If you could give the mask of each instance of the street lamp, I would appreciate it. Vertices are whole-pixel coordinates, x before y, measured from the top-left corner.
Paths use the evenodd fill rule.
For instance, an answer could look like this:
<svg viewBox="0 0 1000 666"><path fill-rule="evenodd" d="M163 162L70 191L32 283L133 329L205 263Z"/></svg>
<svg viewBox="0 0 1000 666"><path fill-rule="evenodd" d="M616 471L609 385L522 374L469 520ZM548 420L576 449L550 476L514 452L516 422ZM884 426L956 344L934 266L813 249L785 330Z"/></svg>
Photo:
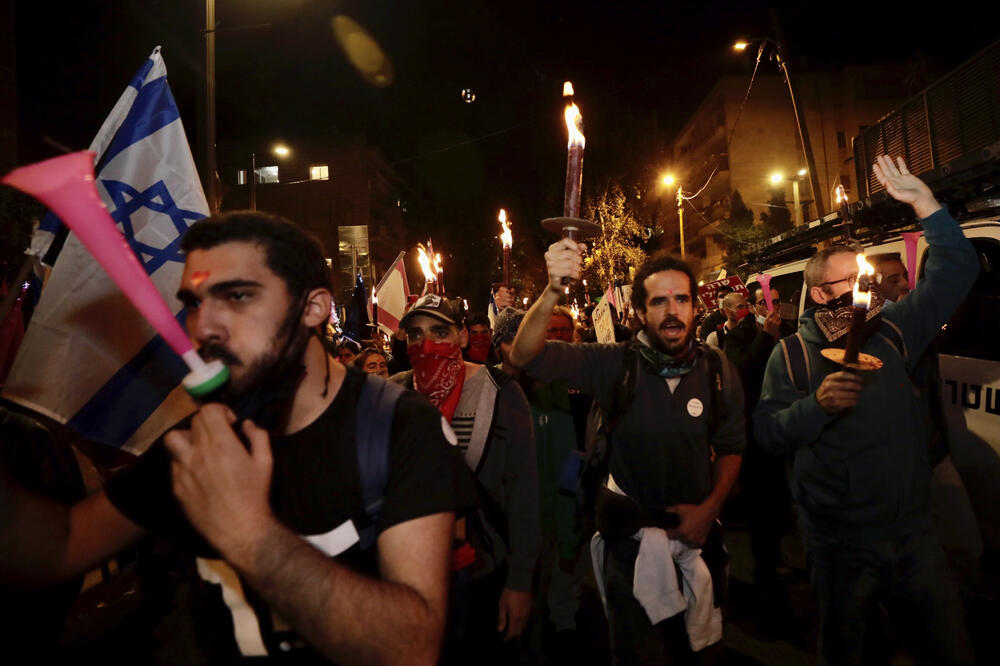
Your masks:
<svg viewBox="0 0 1000 666"><path fill-rule="evenodd" d="M680 246L681 256L683 260L686 256L683 221L683 191L681 186L678 182L677 187L676 200L679 223ZM662 177L662 182L665 187L672 187L676 181L672 174L667 174Z"/></svg>
<svg viewBox="0 0 1000 666"><path fill-rule="evenodd" d="M818 175L815 164L804 116L797 104L790 74L779 42L768 37L764 37L745 41L737 41L733 46L734 51L743 52L751 42L760 42L757 58L758 65L767 44L771 44L774 50L774 55L783 73L787 85L805 160L807 165L814 199L819 217L824 214L824 209Z"/></svg>
<svg viewBox="0 0 1000 666"><path fill-rule="evenodd" d="M779 172L773 173L770 178L772 184L777 185L787 180L791 182L793 187L794 213L795 226L800 226L803 222L803 213L800 196L799 183L801 179L807 175L807 169L800 169L794 177L786 178Z"/></svg>
<svg viewBox="0 0 1000 666"><path fill-rule="evenodd" d="M251 211L256 211L256 184L257 176L256 171L255 152L251 151L251 168L249 176L248 207ZM272 148L272 153L281 158L287 157L291 152L290 148L283 144L275 144Z"/></svg>
<svg viewBox="0 0 1000 666"><path fill-rule="evenodd" d="M777 185L782 183L786 180L790 181L793 186L794 216L794 222L795 226L800 226L803 222L803 216L800 198L799 181L807 173L806 169L800 169L794 177L786 179L781 172L775 172L771 174L770 179L772 185Z"/></svg>

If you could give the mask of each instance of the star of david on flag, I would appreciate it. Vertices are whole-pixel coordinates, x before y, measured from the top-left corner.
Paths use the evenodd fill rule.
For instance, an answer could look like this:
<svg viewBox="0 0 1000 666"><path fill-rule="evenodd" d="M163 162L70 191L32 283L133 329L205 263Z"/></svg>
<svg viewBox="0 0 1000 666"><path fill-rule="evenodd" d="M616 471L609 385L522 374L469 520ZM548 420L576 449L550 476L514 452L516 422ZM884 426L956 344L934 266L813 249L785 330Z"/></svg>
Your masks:
<svg viewBox="0 0 1000 666"><path fill-rule="evenodd" d="M148 274L152 274L166 262L171 261L183 264L184 260L179 248L180 239L190 223L205 216L203 212L179 209L162 179L141 192L126 183L112 180L100 181L112 202L111 217L120 226L127 241L134 251ZM176 232L174 240L162 248L142 242L136 238L131 216L144 208L167 216Z"/></svg>
<svg viewBox="0 0 1000 666"><path fill-rule="evenodd" d="M2 395L70 426L89 439L139 453L169 427L194 410L195 405L178 385L186 370L182 360L171 351L101 269L71 232L58 255ZM191 224L209 213L178 111L166 79L166 69L157 46L127 87L89 147L97 156L95 171L99 194L134 252L173 312L180 318L183 310L174 295L184 266L179 240ZM50 238L59 234L60 220L50 213L43 221L29 251L51 262L56 251L49 249Z"/></svg>

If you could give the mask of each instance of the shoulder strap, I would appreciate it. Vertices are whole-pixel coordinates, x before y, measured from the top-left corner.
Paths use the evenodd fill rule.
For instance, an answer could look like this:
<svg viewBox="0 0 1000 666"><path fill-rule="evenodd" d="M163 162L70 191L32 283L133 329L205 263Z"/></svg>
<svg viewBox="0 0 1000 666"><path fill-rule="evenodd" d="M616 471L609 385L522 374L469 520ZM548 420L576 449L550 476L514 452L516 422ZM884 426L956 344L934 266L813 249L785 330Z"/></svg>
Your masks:
<svg viewBox="0 0 1000 666"><path fill-rule="evenodd" d="M360 488L366 513L371 524L359 531L362 550L374 545L376 535L375 531L389 476L389 456L391 428L396 404L405 391L402 386L382 379L375 375L367 375L358 400L356 415L356 442Z"/></svg>
<svg viewBox="0 0 1000 666"><path fill-rule="evenodd" d="M709 379L711 386L710 398L711 402L711 411L713 417L709 428L714 429L715 424L719 422L725 415L725 403L723 395L723 373L722 352L709 346L705 346L709 371Z"/></svg>
<svg viewBox="0 0 1000 666"><path fill-rule="evenodd" d="M635 389L639 367L638 353L631 344L625 344L622 365L622 373L616 385L612 396L611 411L608 416L606 430L609 434L614 429L621 417L629 408L635 397Z"/></svg>
<svg viewBox="0 0 1000 666"><path fill-rule="evenodd" d="M895 323L883 317L882 322L886 326L881 326L877 333L892 346L902 358L904 362L907 361L907 350L902 332Z"/></svg>
<svg viewBox="0 0 1000 666"><path fill-rule="evenodd" d="M808 357L801 334L797 333L784 337L779 341L784 356L789 377L797 391L806 394L811 393L811 369Z"/></svg>

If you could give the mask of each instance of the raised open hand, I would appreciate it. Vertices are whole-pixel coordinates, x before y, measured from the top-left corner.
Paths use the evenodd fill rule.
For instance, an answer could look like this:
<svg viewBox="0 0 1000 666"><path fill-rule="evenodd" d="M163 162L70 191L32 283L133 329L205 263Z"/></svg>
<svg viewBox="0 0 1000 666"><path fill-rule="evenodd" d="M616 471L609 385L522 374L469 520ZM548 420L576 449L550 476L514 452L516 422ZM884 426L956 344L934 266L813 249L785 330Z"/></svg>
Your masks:
<svg viewBox="0 0 1000 666"><path fill-rule="evenodd" d="M913 207L918 217L923 218L928 216L939 209L940 205L935 199L929 187L916 176L910 173L902 157L897 158L896 165L888 155L877 156L873 169L875 176L893 198L901 202L909 204Z"/></svg>

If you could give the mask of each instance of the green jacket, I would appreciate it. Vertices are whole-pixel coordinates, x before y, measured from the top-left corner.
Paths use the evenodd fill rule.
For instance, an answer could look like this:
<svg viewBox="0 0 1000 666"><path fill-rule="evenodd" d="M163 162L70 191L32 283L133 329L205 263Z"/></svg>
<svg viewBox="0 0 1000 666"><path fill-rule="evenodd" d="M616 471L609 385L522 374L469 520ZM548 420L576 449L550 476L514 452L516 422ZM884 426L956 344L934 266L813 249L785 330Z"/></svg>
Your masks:
<svg viewBox="0 0 1000 666"><path fill-rule="evenodd" d="M576 557L581 535L577 527L577 504L575 495L559 491L560 474L567 459L576 449L576 435L567 387L561 382L546 383L536 382L528 393L533 418L538 469L542 534L546 541L554 537L558 545L561 559L572 559Z"/></svg>
<svg viewBox="0 0 1000 666"><path fill-rule="evenodd" d="M769 357L760 401L754 413L754 432L761 447L775 455L795 454L790 488L798 504L804 528L826 536L867 540L899 536L929 524L929 495L930 469L927 459L927 434L919 398L909 376L923 351L956 310L975 281L979 268L976 254L955 220L943 209L921 221L930 250L924 276L913 292L897 303L885 303L880 331L865 342L861 350L884 361L880 371L863 373L865 382L857 406L838 415L828 415L817 402L816 392L825 376L841 368L820 355L820 350L829 345L814 320L815 309L808 310L801 316L799 331L804 340L812 377L809 394L798 393L790 378L781 345L777 345ZM886 336L890 326L896 328L904 343L902 356Z"/></svg>

